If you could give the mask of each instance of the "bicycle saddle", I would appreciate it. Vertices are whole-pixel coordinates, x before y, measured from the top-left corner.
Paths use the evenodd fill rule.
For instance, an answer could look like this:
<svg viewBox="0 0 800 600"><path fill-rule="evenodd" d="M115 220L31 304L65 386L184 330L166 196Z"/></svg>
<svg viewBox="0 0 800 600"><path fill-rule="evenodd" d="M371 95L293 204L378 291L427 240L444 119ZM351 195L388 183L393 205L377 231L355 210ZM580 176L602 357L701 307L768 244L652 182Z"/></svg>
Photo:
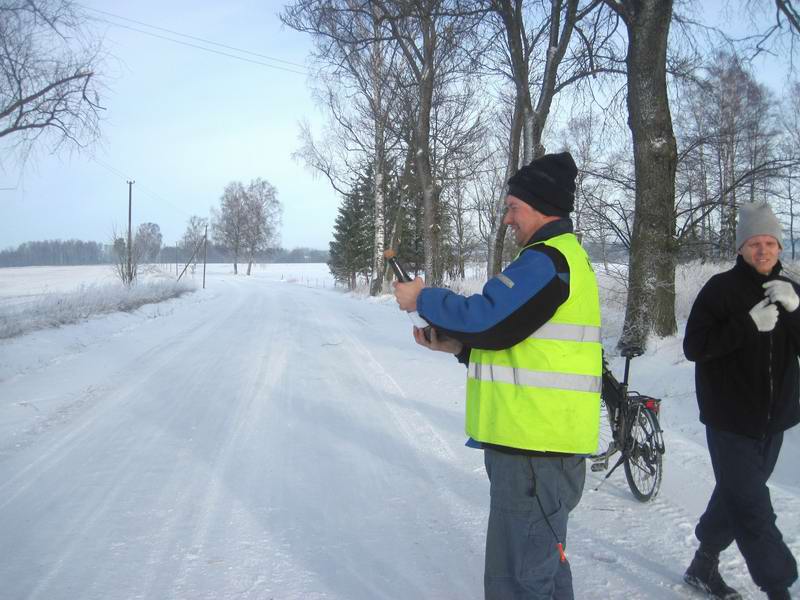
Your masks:
<svg viewBox="0 0 800 600"><path fill-rule="evenodd" d="M634 345L625 345L620 348L620 355L625 358L634 358L640 356L645 353L642 347Z"/></svg>

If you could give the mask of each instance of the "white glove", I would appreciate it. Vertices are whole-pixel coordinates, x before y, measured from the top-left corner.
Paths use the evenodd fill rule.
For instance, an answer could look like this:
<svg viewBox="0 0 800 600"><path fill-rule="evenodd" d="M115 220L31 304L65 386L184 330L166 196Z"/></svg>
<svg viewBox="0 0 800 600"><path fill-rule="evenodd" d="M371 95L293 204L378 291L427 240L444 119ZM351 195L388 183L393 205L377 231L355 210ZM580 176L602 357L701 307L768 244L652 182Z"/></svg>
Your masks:
<svg viewBox="0 0 800 600"><path fill-rule="evenodd" d="M800 299L794 289L793 285L787 281L779 280L774 280L764 283L762 287L766 290L765 295L772 303L781 303L787 312L794 312L800 304Z"/></svg>
<svg viewBox="0 0 800 600"><path fill-rule="evenodd" d="M773 330L778 320L778 310L776 304L770 304L769 298L764 298L749 311L750 316L754 322L759 332L768 332Z"/></svg>

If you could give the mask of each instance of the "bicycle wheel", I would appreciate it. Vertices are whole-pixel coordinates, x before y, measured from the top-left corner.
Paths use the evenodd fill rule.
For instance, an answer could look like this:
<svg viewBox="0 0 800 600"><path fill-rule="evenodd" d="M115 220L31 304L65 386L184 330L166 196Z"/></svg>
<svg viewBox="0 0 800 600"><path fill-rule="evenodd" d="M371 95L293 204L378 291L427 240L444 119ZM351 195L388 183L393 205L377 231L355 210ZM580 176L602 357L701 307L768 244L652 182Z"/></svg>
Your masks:
<svg viewBox="0 0 800 600"><path fill-rule="evenodd" d="M632 446L624 466L627 481L634 496L641 502L646 502L655 498L659 492L662 476L662 455L658 448L657 438L656 434L659 429L656 415L649 409L642 407L638 412L636 419L631 428L630 437Z"/></svg>

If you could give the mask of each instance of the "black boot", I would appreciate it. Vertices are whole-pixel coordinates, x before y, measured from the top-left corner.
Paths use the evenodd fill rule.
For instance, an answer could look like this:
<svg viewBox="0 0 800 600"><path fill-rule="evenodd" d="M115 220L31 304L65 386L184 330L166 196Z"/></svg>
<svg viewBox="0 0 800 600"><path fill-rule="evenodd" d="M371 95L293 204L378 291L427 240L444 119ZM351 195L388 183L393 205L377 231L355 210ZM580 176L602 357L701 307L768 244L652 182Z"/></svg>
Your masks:
<svg viewBox="0 0 800 600"><path fill-rule="evenodd" d="M769 600L791 600L791 597L787 589L782 589L780 590L768 590L767 595Z"/></svg>
<svg viewBox="0 0 800 600"><path fill-rule="evenodd" d="M728 586L722 578L718 570L719 556L698 549L684 576L684 581L689 585L708 594L713 598L721 600L741 600L742 596L734 589Z"/></svg>

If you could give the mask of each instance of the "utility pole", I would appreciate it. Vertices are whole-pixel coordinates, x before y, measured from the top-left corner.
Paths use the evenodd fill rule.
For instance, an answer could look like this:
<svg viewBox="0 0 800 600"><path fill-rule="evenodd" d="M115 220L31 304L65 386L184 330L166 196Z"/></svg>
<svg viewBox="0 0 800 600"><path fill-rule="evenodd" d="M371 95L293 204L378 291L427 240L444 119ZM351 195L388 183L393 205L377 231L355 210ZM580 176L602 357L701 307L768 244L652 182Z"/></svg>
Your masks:
<svg viewBox="0 0 800 600"><path fill-rule="evenodd" d="M136 182L132 180L127 182L129 189L129 200L128 223L128 232L127 247L128 251L127 262L127 276L129 285L132 284L132 185Z"/></svg>
<svg viewBox="0 0 800 600"><path fill-rule="evenodd" d="M203 290L206 286L206 274L207 252L207 231L208 227L206 224L205 228L204 241L204 253L203 276Z"/></svg>

